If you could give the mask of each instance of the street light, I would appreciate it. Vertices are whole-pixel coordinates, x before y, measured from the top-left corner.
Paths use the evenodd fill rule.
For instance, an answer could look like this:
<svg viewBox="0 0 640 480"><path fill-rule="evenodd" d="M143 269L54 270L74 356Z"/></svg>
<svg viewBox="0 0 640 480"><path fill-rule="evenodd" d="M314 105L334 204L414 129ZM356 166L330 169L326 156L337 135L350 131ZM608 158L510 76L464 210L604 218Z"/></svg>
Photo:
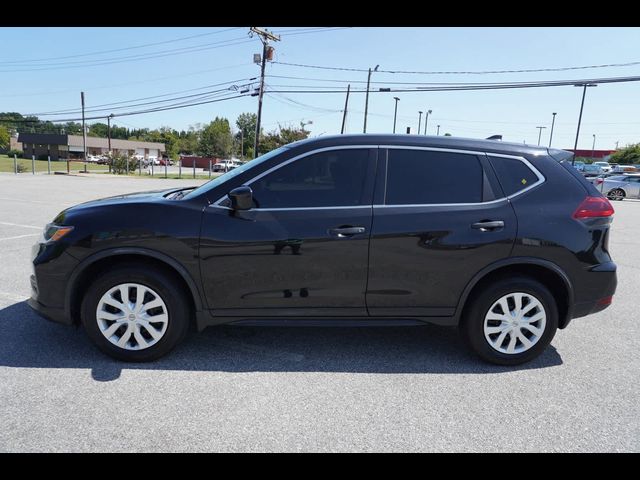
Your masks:
<svg viewBox="0 0 640 480"><path fill-rule="evenodd" d="M367 125L368 104L369 94L371 76L372 72L371 68L369 68L368 72L368 76L366 94L365 107L364 120L363 133L366 133ZM380 65L376 65L376 66L373 70L374 72L378 70L379 66Z"/></svg>
<svg viewBox="0 0 640 480"><path fill-rule="evenodd" d="M397 115L398 101L401 100L397 97L394 97L395 103L394 117L393 128L393 132L395 135L396 131L396 123Z"/></svg>
<svg viewBox="0 0 640 480"><path fill-rule="evenodd" d="M553 116L552 120L552 124L550 134L549 145L549 149L551 146L552 140L554 128L555 120L555 118L557 114L557 112L553 112L552 114Z"/></svg>
<svg viewBox="0 0 640 480"><path fill-rule="evenodd" d="M542 130L547 128L544 126L538 126L535 128L539 129L539 135L538 142L538 146L540 145L541 137Z"/></svg>
<svg viewBox="0 0 640 480"><path fill-rule="evenodd" d="M597 135L593 134L593 140L592 149L592 153L591 157L592 159L596 158L594 156L595 146L596 136Z"/></svg>
<svg viewBox="0 0 640 480"><path fill-rule="evenodd" d="M425 122L424 135L428 134L427 133L427 129L429 114L433 113L432 112L432 110L430 109L426 111L425 118Z"/></svg>
<svg viewBox="0 0 640 480"><path fill-rule="evenodd" d="M439 136L440 126L441 125L437 125L437 136Z"/></svg>
<svg viewBox="0 0 640 480"><path fill-rule="evenodd" d="M574 148L574 154L572 162L573 166L575 163L576 153L579 135L584 103L586 92L587 87L596 87L598 84L583 83L585 84L576 84L573 86L578 87L583 86L583 92L580 110L575 141Z"/></svg>
<svg viewBox="0 0 640 480"><path fill-rule="evenodd" d="M419 121L418 125L417 134L419 135L421 127L421 121L422 113L424 112L420 111L419 112Z"/></svg>

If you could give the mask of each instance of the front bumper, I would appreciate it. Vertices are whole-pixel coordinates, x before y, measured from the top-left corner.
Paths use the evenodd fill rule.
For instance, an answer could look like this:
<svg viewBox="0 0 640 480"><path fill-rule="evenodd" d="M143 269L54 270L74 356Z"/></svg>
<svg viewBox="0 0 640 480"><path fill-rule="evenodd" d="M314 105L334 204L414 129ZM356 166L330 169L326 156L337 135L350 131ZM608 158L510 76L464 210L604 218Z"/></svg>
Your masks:
<svg viewBox="0 0 640 480"><path fill-rule="evenodd" d="M42 304L32 297L27 300L28 305L37 313L42 317L48 320L58 323L68 325L72 325L72 320L69 315L68 316L63 308L49 307Z"/></svg>

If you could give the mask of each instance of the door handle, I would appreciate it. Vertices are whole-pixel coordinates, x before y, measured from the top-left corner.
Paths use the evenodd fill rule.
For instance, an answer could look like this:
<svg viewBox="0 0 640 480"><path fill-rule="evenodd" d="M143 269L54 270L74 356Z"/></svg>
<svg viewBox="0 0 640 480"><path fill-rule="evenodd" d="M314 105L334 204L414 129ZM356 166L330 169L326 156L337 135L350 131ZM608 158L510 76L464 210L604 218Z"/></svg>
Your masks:
<svg viewBox="0 0 640 480"><path fill-rule="evenodd" d="M333 228L329 229L329 233L333 236L340 238L350 237L357 234L361 234L366 231L365 227L340 227L338 228Z"/></svg>
<svg viewBox="0 0 640 480"><path fill-rule="evenodd" d="M504 221L499 220L495 221L484 221L473 223L471 226L472 228L481 230L483 232L496 230L504 228Z"/></svg>

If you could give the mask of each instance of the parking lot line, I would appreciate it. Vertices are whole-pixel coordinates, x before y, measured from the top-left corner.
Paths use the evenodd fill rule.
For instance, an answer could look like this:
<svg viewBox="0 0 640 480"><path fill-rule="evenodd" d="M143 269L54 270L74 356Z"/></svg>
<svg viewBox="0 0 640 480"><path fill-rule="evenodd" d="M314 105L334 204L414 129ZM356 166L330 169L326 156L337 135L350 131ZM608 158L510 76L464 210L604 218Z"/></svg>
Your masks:
<svg viewBox="0 0 640 480"><path fill-rule="evenodd" d="M43 227L42 226L38 226L19 224L7 222L0 222L0 225L13 226L25 228L29 228L33 229L42 230Z"/></svg>
<svg viewBox="0 0 640 480"><path fill-rule="evenodd" d="M0 241L10 240L28 237L34 236L38 236L39 234L34 233L32 234L27 234L9 237L0 238Z"/></svg>

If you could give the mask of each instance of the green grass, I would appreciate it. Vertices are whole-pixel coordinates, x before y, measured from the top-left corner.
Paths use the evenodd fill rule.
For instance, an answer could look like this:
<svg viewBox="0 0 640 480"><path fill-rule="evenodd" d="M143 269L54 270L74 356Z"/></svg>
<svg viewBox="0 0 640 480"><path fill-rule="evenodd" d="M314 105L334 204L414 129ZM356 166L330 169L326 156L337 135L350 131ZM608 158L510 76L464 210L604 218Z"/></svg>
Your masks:
<svg viewBox="0 0 640 480"><path fill-rule="evenodd" d="M0 172L14 172L14 159L5 155L0 155ZM51 171L52 173L56 171L63 172L67 171L67 161L51 161ZM26 159L18 158L17 163L25 168L25 171L21 174L32 174L32 159ZM48 172L48 164L47 160L35 160L34 164L36 172ZM87 164L88 171L93 172L99 172L108 171L108 167L105 165ZM84 164L81 162L74 162L70 162L70 173L76 173L84 168Z"/></svg>

